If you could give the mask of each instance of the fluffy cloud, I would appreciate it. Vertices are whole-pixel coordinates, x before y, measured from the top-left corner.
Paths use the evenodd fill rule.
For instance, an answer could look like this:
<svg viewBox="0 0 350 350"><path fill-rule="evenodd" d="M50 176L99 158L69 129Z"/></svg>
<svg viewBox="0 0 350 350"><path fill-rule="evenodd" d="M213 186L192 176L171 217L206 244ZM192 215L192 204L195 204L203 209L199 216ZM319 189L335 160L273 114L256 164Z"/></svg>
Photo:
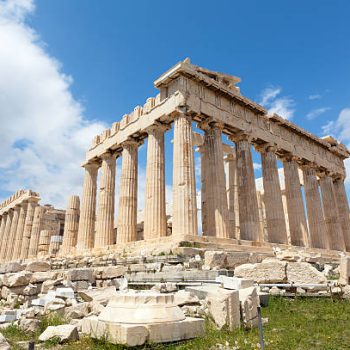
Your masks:
<svg viewBox="0 0 350 350"><path fill-rule="evenodd" d="M330 107L322 107L320 108L314 109L307 113L306 117L308 120L312 120L316 118L322 114L323 114L331 109Z"/></svg>
<svg viewBox="0 0 350 350"><path fill-rule="evenodd" d="M44 201L61 207L65 206L67 196L75 193L80 194L83 175L80 165L84 158L84 154L93 136L101 132L104 127L102 123L90 121L83 117L83 106L72 96L70 89L73 79L62 72L61 64L45 51L45 46L38 34L26 23L26 19L35 11L33 0L0 1L0 118L1 124L0 135L2 142L0 150L0 193L1 197L22 188L30 188L40 193Z"/></svg>
<svg viewBox="0 0 350 350"><path fill-rule="evenodd" d="M286 119L293 119L294 109L295 103L293 99L287 96L280 96L282 89L279 87L269 87L264 89L261 95L261 99L259 103L268 109L268 114L273 114L275 113Z"/></svg>

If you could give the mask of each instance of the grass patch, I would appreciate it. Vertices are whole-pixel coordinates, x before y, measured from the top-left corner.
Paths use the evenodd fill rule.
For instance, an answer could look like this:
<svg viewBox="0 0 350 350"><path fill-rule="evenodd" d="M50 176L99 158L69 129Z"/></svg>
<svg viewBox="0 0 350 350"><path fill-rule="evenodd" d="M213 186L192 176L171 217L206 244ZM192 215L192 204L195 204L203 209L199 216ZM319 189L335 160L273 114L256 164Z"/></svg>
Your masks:
<svg viewBox="0 0 350 350"><path fill-rule="evenodd" d="M52 314L45 315L41 317L40 322L39 334L40 334L45 331L46 328L50 326L56 326L65 324L69 323L69 319L68 321L65 317L58 313L50 313Z"/></svg>

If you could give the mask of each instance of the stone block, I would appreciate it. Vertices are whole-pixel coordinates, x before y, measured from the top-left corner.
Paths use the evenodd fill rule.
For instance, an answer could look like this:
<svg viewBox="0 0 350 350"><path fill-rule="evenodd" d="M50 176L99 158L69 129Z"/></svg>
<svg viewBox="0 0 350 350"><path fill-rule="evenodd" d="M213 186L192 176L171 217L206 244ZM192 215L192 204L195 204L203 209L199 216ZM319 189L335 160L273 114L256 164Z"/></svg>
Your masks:
<svg viewBox="0 0 350 350"><path fill-rule="evenodd" d="M57 288L56 291L56 296L61 298L68 299L74 299L75 297L74 292L72 288Z"/></svg>
<svg viewBox="0 0 350 350"><path fill-rule="evenodd" d="M178 306L191 305L195 304L199 304L199 299L197 296L190 292L184 290L180 290L174 294L174 303Z"/></svg>
<svg viewBox="0 0 350 350"><path fill-rule="evenodd" d="M319 271L310 264L306 262L289 262L287 266L287 278L289 283L302 284L326 284L327 280L323 273Z"/></svg>
<svg viewBox="0 0 350 350"><path fill-rule="evenodd" d="M89 268L75 268L77 269L72 269L67 272L67 280L74 282L75 281L86 281L93 282L94 280L94 270Z"/></svg>
<svg viewBox="0 0 350 350"><path fill-rule="evenodd" d="M258 313L257 309L260 301L259 298L256 287L252 287L248 288L239 290L239 297L241 312L241 317L245 328L248 329L255 327L257 327L258 323Z"/></svg>
<svg viewBox="0 0 350 350"><path fill-rule="evenodd" d="M16 273L7 275L7 281L6 283L7 287L12 287L25 286L28 284L29 284L32 274L28 272L20 272Z"/></svg>
<svg viewBox="0 0 350 350"><path fill-rule="evenodd" d="M340 260L339 271L340 274L339 279L339 283L343 285L347 285L350 284L350 257L346 256L342 256Z"/></svg>
<svg viewBox="0 0 350 350"><path fill-rule="evenodd" d="M250 253L244 252L227 252L226 255L226 262L225 267L228 269L235 269L237 266L251 262L250 261Z"/></svg>
<svg viewBox="0 0 350 350"><path fill-rule="evenodd" d="M13 273L19 272L23 270L24 270L24 266L21 264L17 262L11 262L9 263L1 264L0 269L0 274Z"/></svg>
<svg viewBox="0 0 350 350"><path fill-rule="evenodd" d="M11 348L5 337L0 333L0 350L11 350Z"/></svg>
<svg viewBox="0 0 350 350"><path fill-rule="evenodd" d="M265 259L263 262L255 264L247 264L241 265L236 268L234 272L235 277L239 277L248 279L252 280L257 283L282 283L287 281L287 277L286 270L287 263L276 259Z"/></svg>
<svg viewBox="0 0 350 350"><path fill-rule="evenodd" d="M112 297L117 295L117 292L115 286L111 286L113 287L109 287L98 289L93 289L78 291L78 294L84 301L89 302L93 301L101 304L105 306Z"/></svg>
<svg viewBox="0 0 350 350"><path fill-rule="evenodd" d="M58 272L54 271L49 271L45 272L34 272L31 277L30 282L31 283L41 283L48 280L54 280L57 278L58 274Z"/></svg>
<svg viewBox="0 0 350 350"><path fill-rule="evenodd" d="M237 290L254 286L254 281L250 279L247 279L235 277L229 277L221 275L216 278L216 281L220 283L222 287L226 289Z"/></svg>
<svg viewBox="0 0 350 350"><path fill-rule="evenodd" d="M226 264L227 253L223 251L206 251L204 255L204 264L210 268L223 268L227 265Z"/></svg>
<svg viewBox="0 0 350 350"><path fill-rule="evenodd" d="M26 271L35 272L46 272L50 270L51 269L51 265L47 262L43 261L35 261L27 264L26 269Z"/></svg>
<svg viewBox="0 0 350 350"><path fill-rule="evenodd" d="M39 336L39 341L43 342L49 340L53 338L59 338L61 343L71 341L75 341L79 339L78 331L76 326L65 324L67 325L51 326L47 327L45 331Z"/></svg>
<svg viewBox="0 0 350 350"><path fill-rule="evenodd" d="M123 276L126 272L126 267L122 266L113 266L109 267L101 268L97 275L99 279L112 279L117 278Z"/></svg>

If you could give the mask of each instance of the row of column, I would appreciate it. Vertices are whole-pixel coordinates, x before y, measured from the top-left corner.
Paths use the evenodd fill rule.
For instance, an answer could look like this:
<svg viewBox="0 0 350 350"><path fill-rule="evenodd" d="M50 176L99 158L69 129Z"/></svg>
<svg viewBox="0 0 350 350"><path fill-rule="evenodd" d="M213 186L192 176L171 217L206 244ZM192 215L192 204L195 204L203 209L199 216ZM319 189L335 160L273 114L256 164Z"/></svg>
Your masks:
<svg viewBox="0 0 350 350"><path fill-rule="evenodd" d="M228 171L225 176L222 140L222 126L217 123L202 123L198 126L204 130L204 144L200 147L202 179L202 227L205 235L221 238L235 238L239 220L240 240L263 241L260 223L250 139L248 135L237 135L229 138L236 144L236 155L225 157L228 164ZM86 164L81 211L77 242L78 250L136 241L137 211L137 173L138 141L130 139L123 143L117 238L114 231L115 162L119 154L107 153L102 156L100 162ZM343 179L333 180L329 174L323 173L318 184L316 169L312 164L305 164L303 168L306 203L308 221L306 217L298 170L300 165L293 156L286 156L283 160L285 180L285 190L291 240L291 245L342 250L350 249L350 229L349 210ZM173 220L172 235L177 236L197 235L197 215L195 173L192 133L192 119L184 114L178 114L174 119L173 168ZM164 141L165 126L158 123L147 129L148 136L144 228L144 240L166 236ZM261 145L256 148L261 153L268 240L273 243L287 244L287 229L277 164L276 149L270 145ZM102 171L98 199L98 208L96 208L97 184L97 176L99 167ZM226 175L229 183L228 194L225 183ZM237 203L239 208L239 216L235 215Z"/></svg>

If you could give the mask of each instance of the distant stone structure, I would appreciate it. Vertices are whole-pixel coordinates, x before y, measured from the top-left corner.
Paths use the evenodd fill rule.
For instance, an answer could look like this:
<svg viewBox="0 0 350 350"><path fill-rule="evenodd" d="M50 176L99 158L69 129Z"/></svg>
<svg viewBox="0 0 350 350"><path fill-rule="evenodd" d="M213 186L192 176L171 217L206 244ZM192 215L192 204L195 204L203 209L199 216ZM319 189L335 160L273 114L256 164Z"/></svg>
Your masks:
<svg viewBox="0 0 350 350"><path fill-rule="evenodd" d="M39 256L44 256L48 254L48 248L45 241L50 242L50 235L62 236L64 231L65 211L57 209L50 205L39 205L40 197L38 193L30 190L20 190L0 204L0 214L1 218L0 229L0 262L23 260L29 258L33 259Z"/></svg>
<svg viewBox="0 0 350 350"><path fill-rule="evenodd" d="M155 85L161 92L154 98L149 98L143 107L139 106L95 138L86 155L84 183L76 248L78 252L94 249L113 249L134 244L139 239L137 223L137 184L138 148L147 137L146 200L144 214L143 245L185 241L201 243L214 243L224 248L228 245L242 250L245 246L257 247L292 246L334 251L350 251L350 230L349 207L344 185L345 173L344 161L350 154L344 145L329 136L321 139L277 115L269 115L264 108L241 95L238 86L239 78L198 67L186 60L177 64L155 81ZM171 235L167 236L165 176L164 133L173 127L173 206ZM198 233L194 154L195 146L201 154L202 232ZM252 146L260 153L263 177L263 195L257 194L251 151ZM115 170L117 157L122 157L117 234L114 226ZM282 193L277 164L278 159L283 163L285 183ZM232 144L223 144L222 135L227 135ZM193 123L204 132L200 134L193 132ZM100 186L96 185L98 172L101 171ZM300 170L303 175L303 187L299 177Z"/></svg>

